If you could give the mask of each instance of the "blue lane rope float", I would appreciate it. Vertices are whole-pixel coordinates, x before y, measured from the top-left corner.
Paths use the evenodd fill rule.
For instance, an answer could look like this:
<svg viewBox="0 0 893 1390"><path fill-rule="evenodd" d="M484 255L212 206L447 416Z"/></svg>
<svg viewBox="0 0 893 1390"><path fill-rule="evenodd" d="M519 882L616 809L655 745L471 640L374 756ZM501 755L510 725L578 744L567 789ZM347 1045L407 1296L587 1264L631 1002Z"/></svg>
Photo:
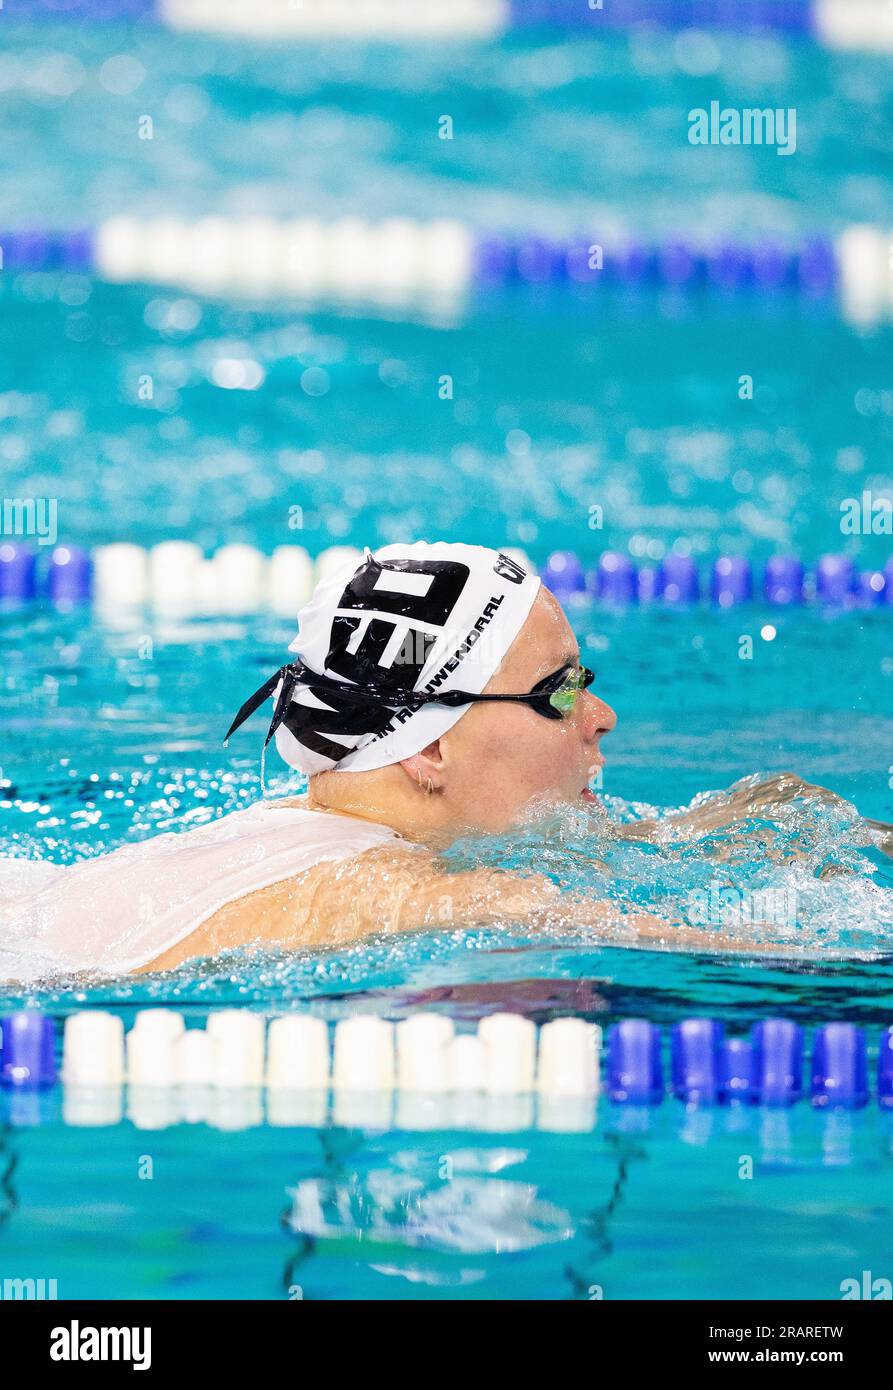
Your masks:
<svg viewBox="0 0 893 1390"><path fill-rule="evenodd" d="M882 1107L893 1109L893 1028L887 1028L882 1035L879 1054L877 1079L878 1083L878 1099Z"/></svg>
<svg viewBox="0 0 893 1390"><path fill-rule="evenodd" d="M599 1093L600 1029L582 1018L559 1018L539 1028L518 1014L496 1013L482 1020L476 1034L457 1034L449 1017L419 1012L395 1025L373 1015L358 1015L335 1024L333 1040L323 1019L291 1014L270 1021L247 1009L212 1010L203 1029L186 1029L182 1016L172 1009L139 1010L128 1035L119 1017L99 1010L73 1014L65 1021L62 1081L71 1086L146 1085L166 1087L195 1084L280 1089L447 1092L484 1090L499 1095L536 1092L543 1096L593 1096ZM641 1018L622 1019L608 1029L603 1085L612 1102L653 1107L670 1095L690 1105L711 1106L737 1102L786 1109L808 1096L814 1108L863 1109L871 1097L866 1030L842 1021L817 1026L808 1057L805 1028L789 1019L767 1018L754 1024L749 1038L727 1038L723 1023L703 1016L678 1021L669 1032L669 1075L664 1069L664 1033L656 1024ZM57 1082L55 1020L29 1008L0 1017L0 1086L7 1090L47 1089ZM882 1109L893 1110L893 1025L880 1034L873 1093Z"/></svg>
<svg viewBox="0 0 893 1390"><path fill-rule="evenodd" d="M688 1104L756 1103L769 1107L788 1107L803 1098L808 1087L804 1081L804 1028L786 1019L766 1019L754 1025L750 1039L726 1038L722 1023L708 1018L688 1018L675 1025L671 1033L671 1092ZM831 1023L816 1028L808 1089L814 1108L862 1109L869 1101L867 1040L864 1031L849 1023ZM661 1030L643 1019L627 1019L612 1026L608 1039L606 1078L608 1093L614 1101L646 1105L660 1104L666 1092L661 1061ZM877 1067L877 1100L882 1108L893 1109L893 1028L887 1028L881 1036Z"/></svg>
<svg viewBox="0 0 893 1390"><path fill-rule="evenodd" d="M646 1020L629 1018L611 1027L608 1037L607 1078L610 1098L615 1101L641 1105L657 1104L663 1099L665 1091L661 1050L661 1035L658 1027Z"/></svg>
<svg viewBox="0 0 893 1390"><path fill-rule="evenodd" d="M839 1023L826 1025L818 1030L813 1047L811 1083L813 1104L817 1106L843 1105L849 1108L861 1108L868 1104L869 1096L867 1051L865 1035L852 1025ZM879 1066L878 1081L880 1090L881 1071Z"/></svg>
<svg viewBox="0 0 893 1390"><path fill-rule="evenodd" d="M603 248L598 238L581 236L564 242L535 237L503 237L477 238L473 253L473 282L479 286L569 283L655 289L696 290L710 287L723 291L747 290L768 293L787 289L818 297L831 293L838 284L840 266L837 248L831 238L813 237L788 247L770 239L753 243L720 241L710 246L675 238L656 244L635 240Z"/></svg>
<svg viewBox="0 0 893 1390"><path fill-rule="evenodd" d="M691 1102L714 1104L719 1098L719 1053L724 1040L724 1026L715 1020L693 1018L680 1021L671 1032L672 1090L676 1096Z"/></svg>
<svg viewBox="0 0 893 1390"><path fill-rule="evenodd" d="M714 606L724 609L751 601L758 592L764 601L777 607L793 607L808 602L834 607L868 608L893 605L893 556L882 569L857 570L854 560L844 555L822 555L809 571L797 555L770 556L763 567L760 585L755 584L754 567L745 556L721 556L713 561L705 577L692 555L671 553L656 565L638 568L629 556L617 551L604 551L594 566L588 568L574 551L557 551L548 557L542 571L542 580L561 600L593 599L614 607L638 603L659 603L668 608L688 607L708 597Z"/></svg>
<svg viewBox="0 0 893 1390"><path fill-rule="evenodd" d="M510 30L536 27L594 33L646 25L676 30L718 28L746 34L778 33L808 39L833 48L885 50L893 45L893 26L884 0L449 0L362 0L305 0L293 7L276 0L257 0L248 7L239 0L7 0L5 8L11 20L31 20L154 23L170 29L258 35L270 39L312 37L335 34L344 39L379 37L398 41L456 37L492 38Z"/></svg>
<svg viewBox="0 0 893 1390"><path fill-rule="evenodd" d="M65 545L55 546L44 561L30 546L6 540L0 534L0 601L10 604L26 603L41 597L61 606L89 601L93 593L93 563L90 553L83 548Z"/></svg>
<svg viewBox="0 0 893 1390"><path fill-rule="evenodd" d="M145 607L197 614L247 614L267 609L290 618L309 597L316 581L337 565L360 559L361 551L345 546L329 547L313 559L302 546L281 546L269 557L250 545L228 544L209 557L188 542L164 542L150 549L122 543L88 549L63 543L46 550L0 535L0 602L5 608L41 600L65 608L94 601L99 608ZM759 600L776 608L794 608L805 604L855 610L893 607L893 555L882 568L858 569L850 555L825 554L808 568L797 555L769 556L760 572L745 556L720 556L704 571L691 555L671 552L656 564L640 567L625 553L605 550L593 564L567 549L549 554L540 574L545 585L568 605L591 601L610 607L655 604L670 610L687 609L704 601L721 610ZM528 568L535 568L525 553L509 547L509 552Z"/></svg>
<svg viewBox="0 0 893 1390"><path fill-rule="evenodd" d="M756 1101L758 1094L754 1049L751 1041L740 1038L724 1038L719 1046L716 1067L718 1097L721 1103L740 1102L748 1105Z"/></svg>
<svg viewBox="0 0 893 1390"><path fill-rule="evenodd" d="M52 1017L33 1011L21 1011L0 1019L0 1084L4 1087L19 1087L38 1089L53 1085L57 1078L55 1055L55 1027Z"/></svg>
<svg viewBox="0 0 893 1390"><path fill-rule="evenodd" d="M626 27L644 23L674 29L721 27L741 32L773 32L815 33L813 0L596 0L592 3L580 3L576 0L511 0L511 13L516 24L539 24L586 29Z"/></svg>
<svg viewBox="0 0 893 1390"><path fill-rule="evenodd" d="M768 1019L755 1024L752 1035L757 1093L762 1102L769 1105L786 1105L801 1099L803 1092L803 1059L804 1035L801 1027L785 1019Z"/></svg>

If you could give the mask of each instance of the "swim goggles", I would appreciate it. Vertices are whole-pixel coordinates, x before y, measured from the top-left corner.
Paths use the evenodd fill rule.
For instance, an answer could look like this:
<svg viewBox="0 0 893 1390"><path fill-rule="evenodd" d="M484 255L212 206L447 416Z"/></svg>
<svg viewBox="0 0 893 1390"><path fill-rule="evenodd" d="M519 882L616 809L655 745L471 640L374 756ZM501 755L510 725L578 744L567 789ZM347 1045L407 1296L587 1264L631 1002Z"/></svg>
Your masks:
<svg viewBox="0 0 893 1390"><path fill-rule="evenodd" d="M296 687L303 684L314 693L337 695L339 704L344 701L368 712L371 706L382 711L382 726L386 725L395 711L406 709L415 712L426 705L436 703L454 707L466 704L489 702L509 702L526 704L546 718L560 719L573 712L579 695L593 683L595 674L586 666L566 664L540 681L528 693L510 694L481 694L455 690L429 693L412 691L400 692L372 683L345 683L312 671L300 662L284 665L241 706L227 733L224 742L272 695L281 680L282 685L264 747L268 744L284 719Z"/></svg>

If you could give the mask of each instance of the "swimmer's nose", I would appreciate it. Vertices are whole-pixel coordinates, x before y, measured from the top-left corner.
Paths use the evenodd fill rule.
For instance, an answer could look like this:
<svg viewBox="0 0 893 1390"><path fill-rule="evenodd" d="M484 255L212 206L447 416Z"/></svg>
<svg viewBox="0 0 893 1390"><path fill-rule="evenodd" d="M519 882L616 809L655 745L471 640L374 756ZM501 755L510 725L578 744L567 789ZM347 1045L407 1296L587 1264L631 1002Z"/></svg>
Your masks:
<svg viewBox="0 0 893 1390"><path fill-rule="evenodd" d="M601 735L610 732L615 728L617 721L617 716L615 712L607 703L588 690L584 695L585 703L583 711L584 715L584 736L587 742L591 742Z"/></svg>

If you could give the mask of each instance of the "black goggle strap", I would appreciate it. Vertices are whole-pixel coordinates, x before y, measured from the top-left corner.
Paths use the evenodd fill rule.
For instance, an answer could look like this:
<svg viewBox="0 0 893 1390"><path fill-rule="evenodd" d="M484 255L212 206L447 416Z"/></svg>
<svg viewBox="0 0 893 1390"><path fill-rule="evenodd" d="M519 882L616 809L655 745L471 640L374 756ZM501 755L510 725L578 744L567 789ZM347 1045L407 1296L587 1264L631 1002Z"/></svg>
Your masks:
<svg viewBox="0 0 893 1390"><path fill-rule="evenodd" d="M544 678L526 695L479 696L460 691L446 691L427 695L414 692L386 692L378 688L347 684L311 671L299 663L288 663L275 672L239 709L226 734L224 744L271 697L281 680L282 684L264 744L266 748L287 715L296 686L303 683L310 688L339 695L341 701L363 705L372 702L391 709L404 708L418 709L424 704L436 702L452 706L484 700L522 701L533 704L551 718L562 716L549 702L550 695L560 688L573 668L568 665Z"/></svg>
<svg viewBox="0 0 893 1390"><path fill-rule="evenodd" d="M240 707L225 736L224 743L273 695L278 683L283 682L264 744L265 749L288 714L295 688L301 683L311 689L337 696L339 704L367 706L372 703L393 709L405 706L417 707L422 698L411 694L397 695L374 688L350 685L313 672L299 663L288 663L277 671ZM336 733L347 717L348 727L342 731L350 732L350 717L343 708L339 711L312 711L321 728L330 726ZM360 720L360 732L365 727L362 716L358 712L357 716Z"/></svg>
<svg viewBox="0 0 893 1390"><path fill-rule="evenodd" d="M427 698L414 692L389 689L375 684L349 683L316 673L303 666L299 670L298 681L312 690L319 691L325 694L330 693L342 700L361 705L374 704L394 711L405 707L416 708Z"/></svg>
<svg viewBox="0 0 893 1390"><path fill-rule="evenodd" d="M288 663L277 671L240 707L227 732L224 741L225 746L231 737L268 699L272 697L277 685L282 680L282 686L264 746L267 746L285 715L293 693L299 679L299 668L292 663Z"/></svg>
<svg viewBox="0 0 893 1390"><path fill-rule="evenodd" d="M550 697L567 680L568 674L573 668L568 665L542 679L528 693L487 695L477 694L456 690L415 697L418 703L436 702L451 706L468 703L501 701L526 703L535 707L543 713L553 718L561 718L560 712L549 704Z"/></svg>
<svg viewBox="0 0 893 1390"><path fill-rule="evenodd" d="M530 701L533 696L537 702L548 706L548 697L564 684L570 673L584 668L568 664L539 681L529 693L490 696L457 690L429 692L395 691L374 685L348 684L313 672L302 666L298 668L297 681L324 692L329 691L349 701L380 704L392 710L404 708L416 710L429 703L437 703L452 706L479 701L503 700L508 701ZM587 672L589 684L594 677Z"/></svg>

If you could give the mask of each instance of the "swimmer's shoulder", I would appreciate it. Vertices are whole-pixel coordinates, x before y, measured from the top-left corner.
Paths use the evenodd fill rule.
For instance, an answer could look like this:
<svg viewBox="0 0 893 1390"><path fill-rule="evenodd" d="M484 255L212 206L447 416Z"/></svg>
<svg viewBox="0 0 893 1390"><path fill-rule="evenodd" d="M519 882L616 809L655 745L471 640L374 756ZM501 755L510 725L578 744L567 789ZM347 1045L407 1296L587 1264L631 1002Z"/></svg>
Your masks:
<svg viewBox="0 0 893 1390"><path fill-rule="evenodd" d="M358 815L311 805L306 796L261 799L249 809L257 819L265 819L273 826L286 817L310 830L319 832L321 839L356 840L359 846L377 842L389 844L408 853L430 853L416 842L406 839L387 824Z"/></svg>

